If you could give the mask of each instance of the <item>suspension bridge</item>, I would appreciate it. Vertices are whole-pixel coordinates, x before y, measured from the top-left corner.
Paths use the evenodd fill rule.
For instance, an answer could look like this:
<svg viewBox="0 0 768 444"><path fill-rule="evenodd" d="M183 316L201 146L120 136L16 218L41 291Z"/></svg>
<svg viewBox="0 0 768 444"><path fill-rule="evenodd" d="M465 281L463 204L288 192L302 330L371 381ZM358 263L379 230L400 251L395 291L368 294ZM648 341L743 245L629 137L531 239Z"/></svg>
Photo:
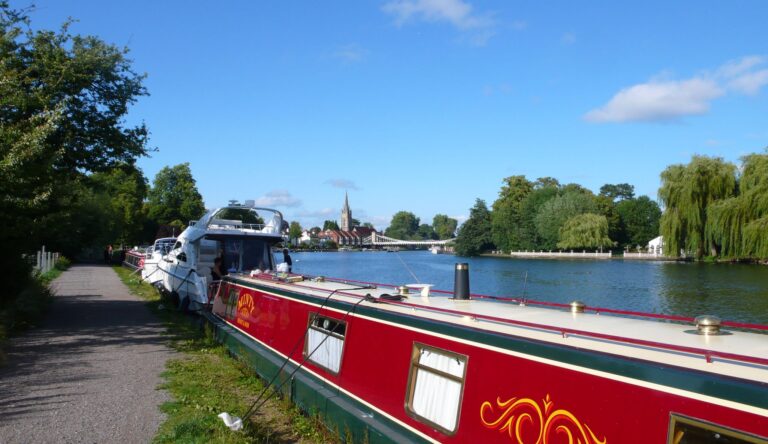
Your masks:
<svg viewBox="0 0 768 444"><path fill-rule="evenodd" d="M437 240L402 240L389 237L374 232L369 236L363 238L363 245L380 246L444 246L448 243L455 241L455 239Z"/></svg>

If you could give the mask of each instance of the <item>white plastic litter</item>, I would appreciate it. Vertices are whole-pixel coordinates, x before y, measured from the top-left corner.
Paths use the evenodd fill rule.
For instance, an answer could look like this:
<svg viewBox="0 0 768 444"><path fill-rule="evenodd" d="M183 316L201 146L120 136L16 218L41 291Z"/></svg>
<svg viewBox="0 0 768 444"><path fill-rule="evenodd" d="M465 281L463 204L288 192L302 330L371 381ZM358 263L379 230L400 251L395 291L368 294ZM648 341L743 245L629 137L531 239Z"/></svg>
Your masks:
<svg viewBox="0 0 768 444"><path fill-rule="evenodd" d="M276 268L276 271L286 273L289 271L289 267L287 263L283 262L283 263L278 264Z"/></svg>
<svg viewBox="0 0 768 444"><path fill-rule="evenodd" d="M223 412L217 416L222 419L227 427L233 431L237 431L241 430L243 426L241 418L235 416L231 416L228 412Z"/></svg>

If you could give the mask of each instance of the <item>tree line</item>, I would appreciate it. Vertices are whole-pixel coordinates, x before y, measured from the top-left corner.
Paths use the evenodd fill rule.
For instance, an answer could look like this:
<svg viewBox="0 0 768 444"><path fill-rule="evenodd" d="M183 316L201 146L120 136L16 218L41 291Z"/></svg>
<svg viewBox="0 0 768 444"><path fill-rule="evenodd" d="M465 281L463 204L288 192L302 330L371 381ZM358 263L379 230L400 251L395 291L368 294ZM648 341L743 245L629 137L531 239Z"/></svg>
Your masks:
<svg viewBox="0 0 768 444"><path fill-rule="evenodd" d="M59 31L33 30L26 10L13 10L6 1L0 1L0 156L0 241L5 251L0 257L3 291L0 297L0 308L12 302L30 283L30 265L21 255L36 251L41 245L72 257L85 246L104 247L105 243L120 242L131 244L154 238L155 232L162 225L175 224L180 227L203 213L203 204L187 164L163 168L150 187L135 161L155 150L148 145L148 130L144 123L130 125L125 121L129 107L148 93L143 84L146 75L134 72L127 48L118 48L95 37L71 34L66 22Z"/></svg>
<svg viewBox="0 0 768 444"><path fill-rule="evenodd" d="M700 259L705 257L728 260L766 260L768 256L768 147L765 153L754 153L742 157L740 167L719 157L694 156L688 164L671 165L662 172L659 197L666 208L661 220L661 229L667 254L675 256L682 255Z"/></svg>
<svg viewBox="0 0 768 444"><path fill-rule="evenodd" d="M485 201L478 198L470 213L469 219L460 228L456 243L456 252L461 255L470 256L491 250L516 251L585 249L590 250L635 248L646 245L648 241L658 235L661 212L658 204L646 196L635 197L634 186L626 183L603 185L597 195L578 184L561 184L556 178L544 177L531 181L522 175L505 177L497 198L489 209Z"/></svg>

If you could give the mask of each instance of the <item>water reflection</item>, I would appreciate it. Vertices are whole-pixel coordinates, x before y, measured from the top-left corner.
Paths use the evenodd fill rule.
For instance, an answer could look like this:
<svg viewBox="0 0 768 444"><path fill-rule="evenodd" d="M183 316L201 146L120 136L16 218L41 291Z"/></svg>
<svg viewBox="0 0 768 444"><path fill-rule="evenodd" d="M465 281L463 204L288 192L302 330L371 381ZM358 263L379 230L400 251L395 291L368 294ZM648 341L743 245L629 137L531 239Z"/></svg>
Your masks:
<svg viewBox="0 0 768 444"><path fill-rule="evenodd" d="M295 253L294 258L294 272L393 284L415 283L414 274L419 282L434 284L437 289L449 290L453 288L454 263L467 261L470 265L470 282L472 293L535 299L546 301L566 303L578 299L591 306L690 316L708 313L730 320L768 324L768 267L755 265L671 263L630 261L522 260L494 258L459 258L449 255L434 255L427 252L341 252L337 253Z"/></svg>

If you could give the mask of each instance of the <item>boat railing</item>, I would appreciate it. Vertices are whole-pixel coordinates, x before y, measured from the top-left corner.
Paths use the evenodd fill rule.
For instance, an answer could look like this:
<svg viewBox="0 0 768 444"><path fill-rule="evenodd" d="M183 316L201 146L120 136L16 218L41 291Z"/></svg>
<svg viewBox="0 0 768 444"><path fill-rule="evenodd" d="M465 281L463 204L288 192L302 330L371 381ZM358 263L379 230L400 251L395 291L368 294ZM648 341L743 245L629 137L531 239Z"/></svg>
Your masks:
<svg viewBox="0 0 768 444"><path fill-rule="evenodd" d="M703 357L709 364L716 358L724 360L755 364L768 367L768 359L731 353L626 337L550 325L510 319L418 304L408 302L382 299L380 303L397 306L407 307L414 310L426 311L450 315L464 319L485 320L490 322L555 333L560 335L564 338L571 336L585 337L600 340L633 345ZM694 322L692 318L607 309L599 309L604 313L610 313L642 317L659 318L674 321L689 321ZM313 290L356 298L364 298L365 296L341 290L335 291L309 285L304 281L301 287ZM397 289L397 286L347 279L329 279L325 281L350 284L361 284ZM766 331L768 327L763 325L731 322L724 322L721 324ZM570 309L570 305L544 302L537 302L538 305L544 305ZM273 276L265 274L256 276L256 278L268 280L277 280ZM472 295L473 298L481 298L498 299L490 296ZM512 298L504 298L500 301L522 301ZM438 290L435 292L451 294L452 293ZM532 305L530 300L524 300L527 305Z"/></svg>

